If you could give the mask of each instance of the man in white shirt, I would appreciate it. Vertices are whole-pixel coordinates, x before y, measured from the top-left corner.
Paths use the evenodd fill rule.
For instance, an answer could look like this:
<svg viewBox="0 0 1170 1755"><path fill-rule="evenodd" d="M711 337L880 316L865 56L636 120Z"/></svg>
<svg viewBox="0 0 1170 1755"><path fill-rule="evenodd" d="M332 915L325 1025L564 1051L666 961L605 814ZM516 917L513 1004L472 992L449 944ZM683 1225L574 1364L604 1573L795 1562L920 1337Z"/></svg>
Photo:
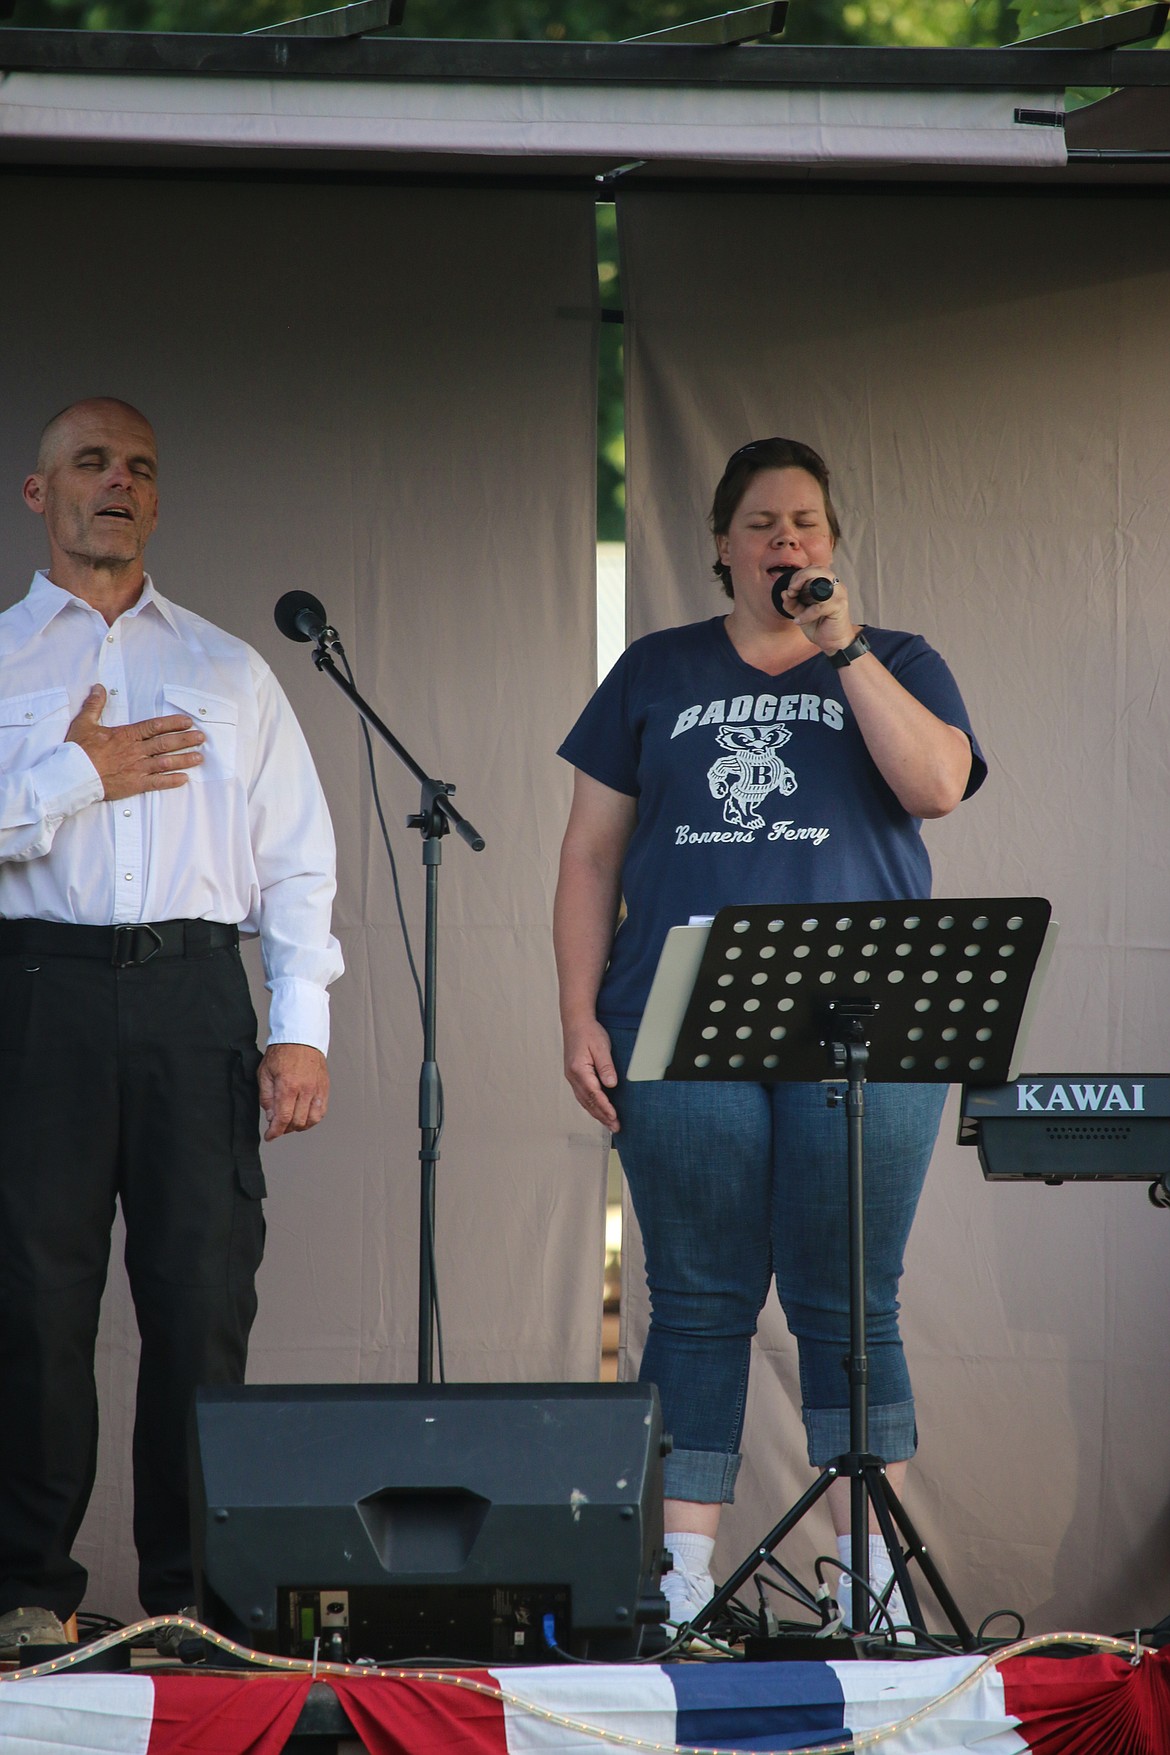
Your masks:
<svg viewBox="0 0 1170 1755"><path fill-rule="evenodd" d="M141 1601L149 1614L173 1613L193 1602L186 1480L186 1418L195 1384L242 1382L264 1236L258 1111L267 1117L266 1141L314 1126L327 1111L328 986L343 966L330 926L335 860L330 818L304 737L268 665L247 645L157 594L142 561L158 510L156 444L150 424L130 405L105 397L76 404L49 422L23 498L45 522L51 565L0 619L0 1268L0 1646L52 1642L85 1594L86 1572L70 1555L93 1485L98 1427L93 1355L115 1203L121 1201L127 1229L126 1259L142 1343L134 1442L135 1528ZM271 999L269 1045L262 1057L237 941L258 932Z"/></svg>

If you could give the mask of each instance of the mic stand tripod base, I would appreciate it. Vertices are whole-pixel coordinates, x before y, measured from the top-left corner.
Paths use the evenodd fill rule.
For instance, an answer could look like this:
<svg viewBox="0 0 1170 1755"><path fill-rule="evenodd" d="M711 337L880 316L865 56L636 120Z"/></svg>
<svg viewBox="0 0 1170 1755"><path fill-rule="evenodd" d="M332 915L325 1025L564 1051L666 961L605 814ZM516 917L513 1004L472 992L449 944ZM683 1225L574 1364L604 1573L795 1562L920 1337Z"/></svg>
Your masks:
<svg viewBox="0 0 1170 1755"><path fill-rule="evenodd" d="M696 1632L702 1632L837 1480L845 1477L861 1489L873 1510L913 1627L925 1629L923 1615L907 1562L916 1561L956 1635L960 1651L974 1652L979 1644L888 1478L884 1459L870 1453L846 1453L827 1465L807 1491L802 1495L688 1624ZM857 1630L881 1635L882 1625L879 1613L876 1626ZM872 1603L867 1599L861 1618L872 1621Z"/></svg>

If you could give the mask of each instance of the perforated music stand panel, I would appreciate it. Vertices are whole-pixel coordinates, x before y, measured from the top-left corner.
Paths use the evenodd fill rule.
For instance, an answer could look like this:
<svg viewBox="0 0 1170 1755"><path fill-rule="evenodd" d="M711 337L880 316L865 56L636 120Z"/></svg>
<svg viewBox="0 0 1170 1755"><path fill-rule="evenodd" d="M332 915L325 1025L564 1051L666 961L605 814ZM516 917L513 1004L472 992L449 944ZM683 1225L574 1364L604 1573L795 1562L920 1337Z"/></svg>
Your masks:
<svg viewBox="0 0 1170 1755"><path fill-rule="evenodd" d="M826 1046L834 1034L834 1006L847 1001L871 1002L877 1009L865 1027L870 1046L866 1077L871 1081L1005 1083L1037 960L1043 947L1052 909L1044 898L1018 898L728 907L715 916L666 1075L671 1080L819 1081L832 1076Z"/></svg>

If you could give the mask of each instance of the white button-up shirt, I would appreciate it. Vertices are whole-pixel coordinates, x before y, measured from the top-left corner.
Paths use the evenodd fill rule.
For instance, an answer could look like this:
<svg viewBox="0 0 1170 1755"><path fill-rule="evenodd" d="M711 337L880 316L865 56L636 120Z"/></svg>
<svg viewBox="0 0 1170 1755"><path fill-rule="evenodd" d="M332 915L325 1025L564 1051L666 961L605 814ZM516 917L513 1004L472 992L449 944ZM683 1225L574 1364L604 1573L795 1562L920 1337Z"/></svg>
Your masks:
<svg viewBox="0 0 1170 1755"><path fill-rule="evenodd" d="M335 846L328 811L310 752L286 697L263 659L245 643L159 595L148 577L139 600L109 627L99 611L37 574L25 599L0 615L0 917L111 925L193 917L239 925L242 934L259 934L271 1002L269 1039L328 1048L328 986L342 971L341 949L329 929L335 885ZM106 802L100 777L81 747L63 738L94 683L108 690L102 722L109 727L182 712L206 734L202 763L188 771L185 785Z"/></svg>

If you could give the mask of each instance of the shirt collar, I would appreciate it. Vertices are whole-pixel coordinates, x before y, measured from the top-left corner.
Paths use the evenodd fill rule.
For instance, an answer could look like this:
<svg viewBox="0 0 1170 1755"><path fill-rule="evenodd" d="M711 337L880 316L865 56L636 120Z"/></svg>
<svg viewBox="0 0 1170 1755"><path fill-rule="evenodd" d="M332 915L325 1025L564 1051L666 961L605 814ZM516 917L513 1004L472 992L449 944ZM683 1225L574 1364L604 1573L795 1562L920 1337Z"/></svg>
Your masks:
<svg viewBox="0 0 1170 1755"><path fill-rule="evenodd" d="M69 605L74 604L91 613L98 613L82 599L54 584L43 570L37 570L25 602L34 633L39 633ZM136 616L149 608L154 613L160 614L175 633L179 632L173 606L156 589L150 576L146 573L142 592L138 600L119 618Z"/></svg>

